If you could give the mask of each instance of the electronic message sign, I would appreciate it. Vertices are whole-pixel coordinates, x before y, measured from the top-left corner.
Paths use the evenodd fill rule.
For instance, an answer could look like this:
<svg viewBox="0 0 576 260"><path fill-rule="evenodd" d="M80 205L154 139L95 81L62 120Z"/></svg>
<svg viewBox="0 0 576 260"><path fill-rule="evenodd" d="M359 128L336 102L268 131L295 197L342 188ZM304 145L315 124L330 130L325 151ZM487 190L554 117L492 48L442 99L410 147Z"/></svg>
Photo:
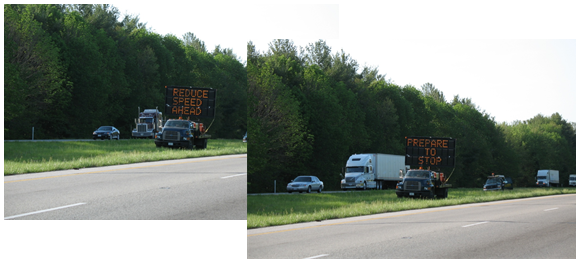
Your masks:
<svg viewBox="0 0 576 260"><path fill-rule="evenodd" d="M406 147L405 164L408 165L433 166L438 166L453 167L455 162L455 149L456 139L450 138L422 137L406 137Z"/></svg>
<svg viewBox="0 0 576 260"><path fill-rule="evenodd" d="M166 86L166 94L165 115L170 115L182 117L192 117L196 118L207 117L212 118L215 114L215 110L216 90L211 88L199 88L188 86Z"/></svg>

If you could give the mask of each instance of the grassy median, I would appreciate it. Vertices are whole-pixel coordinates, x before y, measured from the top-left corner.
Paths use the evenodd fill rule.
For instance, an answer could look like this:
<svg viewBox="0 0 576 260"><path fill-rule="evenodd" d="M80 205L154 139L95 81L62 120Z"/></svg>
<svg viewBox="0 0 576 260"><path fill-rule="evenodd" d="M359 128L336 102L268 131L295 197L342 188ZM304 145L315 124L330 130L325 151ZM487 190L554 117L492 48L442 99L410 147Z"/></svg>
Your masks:
<svg viewBox="0 0 576 260"><path fill-rule="evenodd" d="M4 175L72 169L133 163L165 160L247 153L247 144L240 140L222 139L209 139L207 148L203 150L193 150L162 148L155 147L154 141L150 139L128 139L117 141L113 140L48 142L4 142Z"/></svg>
<svg viewBox="0 0 576 260"><path fill-rule="evenodd" d="M492 201L561 194L576 193L576 188L516 188L512 190L486 192L479 188L449 189L449 195L447 199L429 199L397 198L394 190L357 191L342 193L324 193L273 195L249 195L247 202L247 228L254 228L297 223L349 217L407 210Z"/></svg>

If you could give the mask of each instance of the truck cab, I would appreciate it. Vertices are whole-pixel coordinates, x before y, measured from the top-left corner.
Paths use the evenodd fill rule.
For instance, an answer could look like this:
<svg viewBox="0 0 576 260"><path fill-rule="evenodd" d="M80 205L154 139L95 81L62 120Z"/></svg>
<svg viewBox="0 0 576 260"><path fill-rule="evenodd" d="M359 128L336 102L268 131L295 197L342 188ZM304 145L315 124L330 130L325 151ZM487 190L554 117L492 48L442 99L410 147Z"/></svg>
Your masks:
<svg viewBox="0 0 576 260"><path fill-rule="evenodd" d="M397 184L396 193L397 197L401 198L404 197L418 197L433 198L436 196L439 198L447 198L448 188L452 186L449 184L445 184L444 174L429 170L417 169L419 170L408 170L402 181Z"/></svg>
<svg viewBox="0 0 576 260"><path fill-rule="evenodd" d="M344 173L344 177L341 181L341 190L354 189L361 189L374 188L376 187L374 179L374 169L372 163L373 159L371 154L358 154L350 156L347 162Z"/></svg>
<svg viewBox="0 0 576 260"><path fill-rule="evenodd" d="M162 129L162 131L157 133L155 139L155 145L158 147L175 147L192 149L196 146L196 149L205 149L207 145L207 140L211 136L206 134L204 129L203 124L189 120L179 119L169 119Z"/></svg>
<svg viewBox="0 0 576 260"><path fill-rule="evenodd" d="M157 132L161 131L162 125L162 112L158 111L158 109L145 109L143 112L139 113L139 117L135 120L136 128L132 132L132 138L154 138L154 136Z"/></svg>
<svg viewBox="0 0 576 260"><path fill-rule="evenodd" d="M569 186L576 186L576 174L570 174L569 177Z"/></svg>

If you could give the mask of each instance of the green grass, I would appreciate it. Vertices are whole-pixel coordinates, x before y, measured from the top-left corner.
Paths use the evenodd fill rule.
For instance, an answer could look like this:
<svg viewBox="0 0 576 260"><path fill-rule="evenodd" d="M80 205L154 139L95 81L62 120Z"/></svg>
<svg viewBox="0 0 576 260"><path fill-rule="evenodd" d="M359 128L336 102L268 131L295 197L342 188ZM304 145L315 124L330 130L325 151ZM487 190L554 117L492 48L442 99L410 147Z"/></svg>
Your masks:
<svg viewBox="0 0 576 260"><path fill-rule="evenodd" d="M239 140L217 139L209 139L207 148L203 150L189 150L165 148L156 148L153 140L131 139L132 140L110 141L29 142L4 142L4 175L38 172L113 165L164 160L189 158L247 153L247 144Z"/></svg>
<svg viewBox="0 0 576 260"><path fill-rule="evenodd" d="M280 195L249 195L247 203L247 228L254 228L323 220L398 211L454 205L511 199L541 196L572 193L576 193L576 188L516 188L512 190L486 192L479 188L469 188L465 189L450 189L448 199L429 199L397 198L394 190L382 190L339 193Z"/></svg>

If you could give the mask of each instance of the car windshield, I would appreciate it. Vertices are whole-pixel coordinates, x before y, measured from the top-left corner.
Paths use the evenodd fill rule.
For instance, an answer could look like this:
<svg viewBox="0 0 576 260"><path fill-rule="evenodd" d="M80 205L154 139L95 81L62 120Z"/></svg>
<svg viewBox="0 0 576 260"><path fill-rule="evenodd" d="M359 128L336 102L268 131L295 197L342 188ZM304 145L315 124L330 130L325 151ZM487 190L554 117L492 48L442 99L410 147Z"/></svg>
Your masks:
<svg viewBox="0 0 576 260"><path fill-rule="evenodd" d="M500 180L496 178L489 178L486 182L487 186L489 184L499 184L500 182Z"/></svg>
<svg viewBox="0 0 576 260"><path fill-rule="evenodd" d="M111 131L112 129L112 127L108 126L102 126L97 130L104 131Z"/></svg>
<svg viewBox="0 0 576 260"><path fill-rule="evenodd" d="M536 178L541 179L546 179L546 176L539 176Z"/></svg>
<svg viewBox="0 0 576 260"><path fill-rule="evenodd" d="M166 127L185 128L187 128L187 122L183 121L168 121L165 126Z"/></svg>
<svg viewBox="0 0 576 260"><path fill-rule="evenodd" d="M362 166L358 166L356 167L346 167L346 172L349 173L358 172L362 172L364 171L364 167Z"/></svg>
<svg viewBox="0 0 576 260"><path fill-rule="evenodd" d="M297 177L294 181L295 182L311 182L311 177L305 177L299 176L301 177Z"/></svg>
<svg viewBox="0 0 576 260"><path fill-rule="evenodd" d="M419 178L429 178L430 176L428 171L409 171L406 176L406 177Z"/></svg>

